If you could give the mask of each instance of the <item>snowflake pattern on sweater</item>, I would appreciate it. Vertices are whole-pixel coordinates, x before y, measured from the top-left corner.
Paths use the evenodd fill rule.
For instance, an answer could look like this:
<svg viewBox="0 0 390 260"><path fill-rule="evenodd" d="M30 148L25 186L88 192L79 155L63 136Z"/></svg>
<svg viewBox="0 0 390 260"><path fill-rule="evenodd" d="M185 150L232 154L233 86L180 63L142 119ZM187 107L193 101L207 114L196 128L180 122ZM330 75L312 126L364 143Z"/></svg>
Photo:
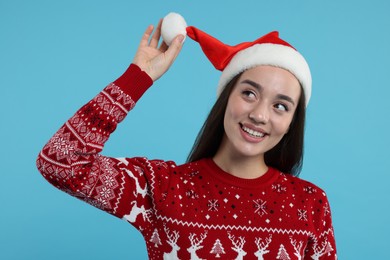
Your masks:
<svg viewBox="0 0 390 260"><path fill-rule="evenodd" d="M115 129L151 84L150 78L135 65L131 65L127 71L116 81L110 84L63 125L44 147L38 156L37 167L44 177L55 186L69 194L128 222L141 232L146 241L149 259L336 259L336 249L329 205L326 195L320 188L308 182L271 168L264 175L257 179L241 179L224 172L209 158L178 166L173 161L150 160L146 158L112 158L101 155L104 144Z"/></svg>

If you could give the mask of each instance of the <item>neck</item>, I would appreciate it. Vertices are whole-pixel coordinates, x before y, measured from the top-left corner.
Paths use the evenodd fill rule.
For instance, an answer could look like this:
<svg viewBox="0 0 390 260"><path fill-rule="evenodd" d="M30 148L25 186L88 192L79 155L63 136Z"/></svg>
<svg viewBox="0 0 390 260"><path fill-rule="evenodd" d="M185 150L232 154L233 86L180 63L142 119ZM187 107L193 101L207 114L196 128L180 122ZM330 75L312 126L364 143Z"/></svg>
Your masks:
<svg viewBox="0 0 390 260"><path fill-rule="evenodd" d="M267 172L268 168L264 161L264 156L258 157L236 156L222 152L223 149L220 149L213 158L213 161L223 170L237 177L245 179L252 179L260 177Z"/></svg>

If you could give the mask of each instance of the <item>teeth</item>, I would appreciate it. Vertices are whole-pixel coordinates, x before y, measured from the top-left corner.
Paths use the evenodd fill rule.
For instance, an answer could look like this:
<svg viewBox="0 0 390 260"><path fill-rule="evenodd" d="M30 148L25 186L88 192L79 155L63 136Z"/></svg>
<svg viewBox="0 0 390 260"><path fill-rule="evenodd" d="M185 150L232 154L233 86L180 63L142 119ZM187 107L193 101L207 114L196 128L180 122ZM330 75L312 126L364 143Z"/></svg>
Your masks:
<svg viewBox="0 0 390 260"><path fill-rule="evenodd" d="M262 132L255 131L251 129L244 126L241 128L246 132L255 137L264 137L265 134L261 133Z"/></svg>

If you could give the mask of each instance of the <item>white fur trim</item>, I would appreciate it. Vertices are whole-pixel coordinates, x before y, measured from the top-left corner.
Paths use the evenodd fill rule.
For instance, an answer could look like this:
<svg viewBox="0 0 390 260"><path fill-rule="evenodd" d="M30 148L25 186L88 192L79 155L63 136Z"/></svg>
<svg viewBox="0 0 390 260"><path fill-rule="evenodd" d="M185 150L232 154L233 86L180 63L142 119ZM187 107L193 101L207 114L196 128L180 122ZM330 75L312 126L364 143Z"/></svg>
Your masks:
<svg viewBox="0 0 390 260"><path fill-rule="evenodd" d="M290 47L278 44L267 43L265 44L256 44L237 53L232 59L223 71L218 86L217 91L218 97L226 85L233 77L246 70L261 65L268 65L282 68L287 70L295 76L301 84L305 94L306 102L306 107L311 97L311 90L312 80L309 67L303 56L297 51Z"/></svg>
<svg viewBox="0 0 390 260"><path fill-rule="evenodd" d="M165 16L162 23L161 32L162 37L165 43L169 46L177 35L181 34L185 36L187 35L186 29L187 25L185 19L179 14L172 12Z"/></svg>

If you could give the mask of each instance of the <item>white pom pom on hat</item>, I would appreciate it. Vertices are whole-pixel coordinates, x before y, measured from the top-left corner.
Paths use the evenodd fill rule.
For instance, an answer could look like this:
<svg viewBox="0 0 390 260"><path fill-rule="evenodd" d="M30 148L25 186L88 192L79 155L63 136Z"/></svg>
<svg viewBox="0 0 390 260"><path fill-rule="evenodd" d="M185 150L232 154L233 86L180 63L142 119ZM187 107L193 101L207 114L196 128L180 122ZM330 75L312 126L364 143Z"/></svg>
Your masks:
<svg viewBox="0 0 390 260"><path fill-rule="evenodd" d="M162 23L161 32L162 37L165 43L169 46L173 40L176 36L182 34L180 35L186 36L186 31L187 25L185 20L180 14L174 13L172 12L165 16Z"/></svg>
<svg viewBox="0 0 390 260"><path fill-rule="evenodd" d="M222 72L217 91L218 95L220 94L228 82L241 72L260 65L269 65L285 69L293 74L299 81L305 94L305 105L307 106L311 96L312 79L309 67L303 56L293 47L288 43L280 38L278 32L272 32L265 35L252 42L244 42L234 46L230 46L225 44L204 32L192 26L188 26L182 16L176 13L170 13L163 19L161 32L164 42L170 45L173 39L180 34L188 36L199 43L203 51L214 67Z"/></svg>

